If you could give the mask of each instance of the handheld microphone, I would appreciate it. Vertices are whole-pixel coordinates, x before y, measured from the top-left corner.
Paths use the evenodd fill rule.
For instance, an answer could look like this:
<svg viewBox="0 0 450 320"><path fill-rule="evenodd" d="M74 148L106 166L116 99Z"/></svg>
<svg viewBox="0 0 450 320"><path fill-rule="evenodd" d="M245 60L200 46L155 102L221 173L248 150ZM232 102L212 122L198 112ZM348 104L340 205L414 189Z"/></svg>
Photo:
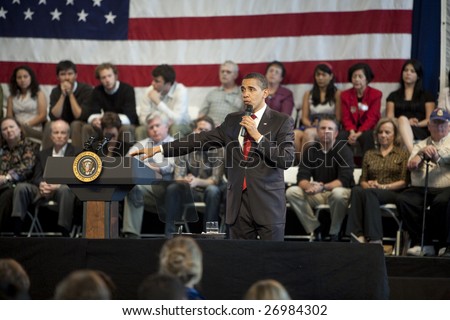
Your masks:
<svg viewBox="0 0 450 320"><path fill-rule="evenodd" d="M251 116L251 115L253 111L253 107L250 105L246 105L245 114L247 116ZM246 133L247 133L246 129L243 125L241 128L241 136L244 137L245 137Z"/></svg>

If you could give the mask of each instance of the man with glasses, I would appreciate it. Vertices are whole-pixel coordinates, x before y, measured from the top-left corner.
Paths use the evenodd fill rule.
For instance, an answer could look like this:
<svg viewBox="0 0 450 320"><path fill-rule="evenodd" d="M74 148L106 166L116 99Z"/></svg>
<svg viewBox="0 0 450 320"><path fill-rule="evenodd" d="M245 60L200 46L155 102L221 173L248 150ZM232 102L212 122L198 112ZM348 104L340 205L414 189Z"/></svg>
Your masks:
<svg viewBox="0 0 450 320"><path fill-rule="evenodd" d="M226 61L219 67L219 78L221 86L214 89L208 93L199 112L199 118L203 116L208 116L213 119L216 125L217 126L221 124L229 113L240 111L243 109L243 102L241 96L240 88L236 85L236 81L239 71L238 65L232 61Z"/></svg>

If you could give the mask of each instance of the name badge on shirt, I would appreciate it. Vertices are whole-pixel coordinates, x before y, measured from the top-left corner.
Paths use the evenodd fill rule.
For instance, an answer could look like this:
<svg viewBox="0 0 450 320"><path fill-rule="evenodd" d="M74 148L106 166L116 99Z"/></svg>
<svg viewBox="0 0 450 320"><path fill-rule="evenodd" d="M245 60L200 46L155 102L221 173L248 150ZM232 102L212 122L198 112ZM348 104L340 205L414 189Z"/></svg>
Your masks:
<svg viewBox="0 0 450 320"><path fill-rule="evenodd" d="M369 107L366 105L362 103L358 103L358 109L364 112L365 112L367 111Z"/></svg>

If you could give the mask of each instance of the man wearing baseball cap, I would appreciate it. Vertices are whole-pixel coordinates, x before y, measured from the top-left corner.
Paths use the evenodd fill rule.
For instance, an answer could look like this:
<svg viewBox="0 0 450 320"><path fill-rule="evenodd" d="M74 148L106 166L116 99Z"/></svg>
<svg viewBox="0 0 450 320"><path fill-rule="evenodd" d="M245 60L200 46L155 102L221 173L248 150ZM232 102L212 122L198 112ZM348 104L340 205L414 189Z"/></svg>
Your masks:
<svg viewBox="0 0 450 320"><path fill-rule="evenodd" d="M449 231L445 230L447 209L450 197L450 153L449 122L449 115L446 110L438 108L431 113L428 125L431 136L414 145L413 149L408 162L408 168L411 173L411 187L402 192L398 197L396 203L398 211L403 219L405 228L409 233L411 240L411 246L407 251L407 255L421 256L419 255L431 256L435 255L435 249L432 243L432 239L438 239L447 246L450 246ZM426 206L431 208L426 214L423 252L421 245L426 176L428 166L428 186L426 198ZM443 254L450 257L450 247ZM433 224L440 229L432 228Z"/></svg>

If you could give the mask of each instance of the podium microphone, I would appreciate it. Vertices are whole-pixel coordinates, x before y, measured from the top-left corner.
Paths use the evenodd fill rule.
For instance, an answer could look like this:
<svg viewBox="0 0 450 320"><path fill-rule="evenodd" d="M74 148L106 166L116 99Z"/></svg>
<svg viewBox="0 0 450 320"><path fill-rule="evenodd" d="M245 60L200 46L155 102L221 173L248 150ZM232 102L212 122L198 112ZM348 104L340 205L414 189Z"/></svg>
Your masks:
<svg viewBox="0 0 450 320"><path fill-rule="evenodd" d="M104 146L111 140L112 136L111 134L106 134L102 141L98 143L96 150L98 152L103 149Z"/></svg>
<svg viewBox="0 0 450 320"><path fill-rule="evenodd" d="M93 144L96 139L96 137L95 136L91 136L88 140L84 142L84 150L87 151L92 150L92 148Z"/></svg>
<svg viewBox="0 0 450 320"><path fill-rule="evenodd" d="M253 107L250 105L246 105L245 114L247 116L251 116L251 115L253 111ZM245 137L245 136L247 132L246 133L246 129L243 125L241 128L241 134L239 134L243 137Z"/></svg>

